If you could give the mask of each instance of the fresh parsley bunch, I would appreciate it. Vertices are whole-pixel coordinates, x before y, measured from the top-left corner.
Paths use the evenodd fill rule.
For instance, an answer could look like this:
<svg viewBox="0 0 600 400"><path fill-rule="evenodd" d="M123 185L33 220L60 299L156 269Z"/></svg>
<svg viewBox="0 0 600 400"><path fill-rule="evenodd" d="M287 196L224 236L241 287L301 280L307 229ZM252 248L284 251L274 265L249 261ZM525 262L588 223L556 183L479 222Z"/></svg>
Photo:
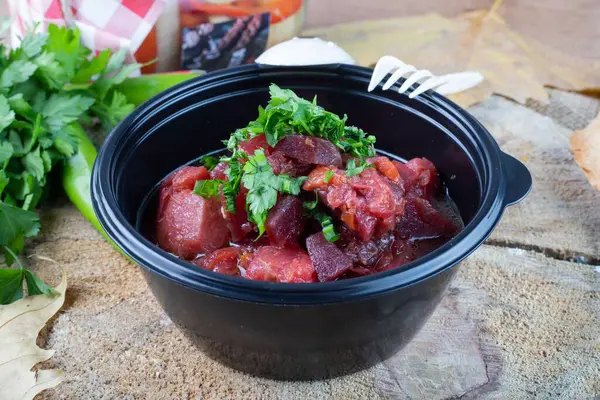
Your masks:
<svg viewBox="0 0 600 400"><path fill-rule="evenodd" d="M19 47L9 51L0 44L0 245L6 265L11 265L24 246L25 239L37 235L40 228L39 218L34 210L47 194L50 174L63 162L75 154L79 146L74 131L79 123L91 124L98 120L104 128L109 129L133 110L134 105L128 103L125 96L113 88L138 68L139 64L123 65L126 55L126 49L113 54L110 50L104 50L93 56L91 50L81 44L79 30L49 25L47 33L28 32L23 38ZM29 289L29 293L46 292L36 278L19 263L21 272L9 272L16 284L11 286L14 290L12 301L22 296L21 284L22 278L36 287ZM0 278L5 278L6 270L0 270ZM2 281L0 289L7 290Z"/></svg>

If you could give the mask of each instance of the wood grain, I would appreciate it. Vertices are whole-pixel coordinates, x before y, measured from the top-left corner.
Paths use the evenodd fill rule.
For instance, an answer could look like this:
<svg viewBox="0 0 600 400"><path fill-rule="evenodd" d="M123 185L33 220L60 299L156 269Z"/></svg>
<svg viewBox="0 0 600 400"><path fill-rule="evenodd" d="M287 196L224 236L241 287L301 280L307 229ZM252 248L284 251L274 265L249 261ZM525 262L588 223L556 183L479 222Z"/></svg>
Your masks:
<svg viewBox="0 0 600 400"><path fill-rule="evenodd" d="M584 174L575 162L569 147L569 138L571 130L525 107L499 97L495 97L469 110L493 133L503 150L521 160L526 164L533 176L533 190L527 199L516 207L510 207L491 238L497 243L534 248L556 256L599 263L600 250L600 192L595 191L588 182Z"/></svg>

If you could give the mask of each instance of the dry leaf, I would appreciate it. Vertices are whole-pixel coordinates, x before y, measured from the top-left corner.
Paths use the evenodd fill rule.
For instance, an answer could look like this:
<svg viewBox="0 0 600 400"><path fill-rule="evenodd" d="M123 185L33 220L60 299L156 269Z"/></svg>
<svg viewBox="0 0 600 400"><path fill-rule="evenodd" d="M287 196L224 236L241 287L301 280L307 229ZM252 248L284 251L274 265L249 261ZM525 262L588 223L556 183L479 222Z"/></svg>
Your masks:
<svg viewBox="0 0 600 400"><path fill-rule="evenodd" d="M464 107L482 101L494 92L523 103L529 98L544 102L548 102L548 96L544 89L545 85L568 90L581 90L600 89L600 61L584 60L574 58L548 48L532 40L523 37L512 31L498 13L502 1L497 1L490 11L482 10L466 13L452 19L433 14L403 18L360 22L304 31L303 36L317 36L337 43L354 57L360 65L371 66L383 55L391 55L417 67L431 70L434 74L440 74L472 70L478 71L484 75L485 81L478 87L451 97Z"/></svg>
<svg viewBox="0 0 600 400"><path fill-rule="evenodd" d="M62 370L48 370L30 371L36 364L52 357L55 351L40 349L35 342L40 331L51 317L62 307L67 284L66 275L63 274L62 282L55 288L60 294L56 296L39 295L31 296L21 299L9 305L0 306L0 399L4 400L15 399L33 399L35 395L44 390L58 385L64 379Z"/></svg>
<svg viewBox="0 0 600 400"><path fill-rule="evenodd" d="M570 141L572 150L577 164L582 168L591 184L598 190L600 190L600 113L587 127L582 130L575 132L571 137Z"/></svg>

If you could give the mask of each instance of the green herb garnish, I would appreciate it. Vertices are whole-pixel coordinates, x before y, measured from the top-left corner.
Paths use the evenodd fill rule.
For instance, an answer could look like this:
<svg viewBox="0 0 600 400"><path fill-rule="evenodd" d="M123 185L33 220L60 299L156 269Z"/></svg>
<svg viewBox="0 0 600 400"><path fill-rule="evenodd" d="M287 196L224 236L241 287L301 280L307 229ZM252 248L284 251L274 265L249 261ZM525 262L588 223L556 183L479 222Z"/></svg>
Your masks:
<svg viewBox="0 0 600 400"><path fill-rule="evenodd" d="M358 175L363 172L366 168L371 167L371 164L369 164L363 159L359 160L358 166L356 163L356 160L352 159L347 162L345 175L349 177L353 176Z"/></svg>
<svg viewBox="0 0 600 400"><path fill-rule="evenodd" d="M193 192L195 194L207 198L212 198L210 197L219 198L219 187L226 181L218 180L198 180L195 185Z"/></svg>
<svg viewBox="0 0 600 400"><path fill-rule="evenodd" d="M204 156L200 159L200 163L210 171L212 171L216 166L219 162L219 158L212 156Z"/></svg>
<svg viewBox="0 0 600 400"><path fill-rule="evenodd" d="M279 175L275 175L267 160L263 149L257 149L253 155L249 156L247 161L243 168L242 182L245 188L248 189L247 200L247 207L249 220L255 223L259 231L259 237L265 232L265 224L269 210L274 207L277 201L278 193L282 193L296 195L300 193L302 183L307 177L293 178L283 174Z"/></svg>
<svg viewBox="0 0 600 400"><path fill-rule="evenodd" d="M316 98L311 102L297 96L292 90L279 88L276 84L271 84L269 89L271 98L266 108L259 107L259 116L246 127L235 132L228 142L228 147L257 134L264 133L269 145L275 146L282 137L293 133L321 137L329 140L343 151L361 158L375 156L374 144L376 138L357 128L344 126L348 117L341 118L337 115L324 109L316 104Z"/></svg>
<svg viewBox="0 0 600 400"><path fill-rule="evenodd" d="M334 177L335 173L331 170L327 170L325 175L324 180L325 183L329 183L332 178Z"/></svg>
<svg viewBox="0 0 600 400"><path fill-rule="evenodd" d="M315 200L310 202L304 202L303 205L306 210L307 210L306 215L311 218L315 218L320 223L322 228L322 232L326 240L333 242L337 241L340 237L340 235L336 233L332 218L325 213L318 210L317 208L319 201L318 195L315 191Z"/></svg>

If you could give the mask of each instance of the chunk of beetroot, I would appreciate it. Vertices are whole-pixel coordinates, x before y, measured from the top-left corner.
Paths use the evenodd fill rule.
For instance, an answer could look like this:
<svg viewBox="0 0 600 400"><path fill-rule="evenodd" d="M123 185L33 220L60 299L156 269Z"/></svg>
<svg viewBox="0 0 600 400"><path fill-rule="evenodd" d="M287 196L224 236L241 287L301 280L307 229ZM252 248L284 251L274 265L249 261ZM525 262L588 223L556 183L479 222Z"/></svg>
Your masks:
<svg viewBox="0 0 600 400"><path fill-rule="evenodd" d="M242 253L242 249L237 247L227 247L218 249L206 256L194 260L194 264L198 265L199 267L220 273L232 276L240 276L240 271L237 266L238 260Z"/></svg>
<svg viewBox="0 0 600 400"><path fill-rule="evenodd" d="M317 282L317 276L310 258L305 251L299 248L281 248L270 246L260 247L251 257L246 257L249 261L246 270L245 276L247 279L287 283L304 283Z"/></svg>
<svg viewBox="0 0 600 400"><path fill-rule="evenodd" d="M451 236L457 233L461 228L455 221L441 213L440 211L433 207L429 201L422 198L417 197L408 199L404 215L398 218L396 226L396 232L399 238L406 240L410 238L434 238L444 236Z"/></svg>
<svg viewBox="0 0 600 400"><path fill-rule="evenodd" d="M328 140L315 137L300 135L288 135L281 139L275 147L275 150L280 152L286 156L307 164L314 164L341 167L342 163L341 155L337 147Z"/></svg>
<svg viewBox="0 0 600 400"><path fill-rule="evenodd" d="M165 200L157 218L156 236L159 245L166 250L184 259L193 259L198 255L213 251L227 244L229 237L229 231L221 214L218 199L206 199L200 196L193 194L191 190L186 190L175 192L172 187L164 187L163 191L171 191L170 196Z"/></svg>
<svg viewBox="0 0 600 400"><path fill-rule="evenodd" d="M265 225L267 234L271 242L275 245L282 247L296 245L298 244L298 239L302 232L304 227L304 210L302 202L297 196L288 195L281 197L270 211Z"/></svg>
<svg viewBox="0 0 600 400"><path fill-rule="evenodd" d="M345 254L333 243L327 241L321 232L309 236L306 240L306 244L309 255L320 282L335 280L353 266L352 260Z"/></svg>
<svg viewBox="0 0 600 400"><path fill-rule="evenodd" d="M296 177L307 174L311 169L311 165L299 161L286 156L282 152L278 151L275 151L267 157L268 162L273 170L275 175L285 174L292 177Z"/></svg>

